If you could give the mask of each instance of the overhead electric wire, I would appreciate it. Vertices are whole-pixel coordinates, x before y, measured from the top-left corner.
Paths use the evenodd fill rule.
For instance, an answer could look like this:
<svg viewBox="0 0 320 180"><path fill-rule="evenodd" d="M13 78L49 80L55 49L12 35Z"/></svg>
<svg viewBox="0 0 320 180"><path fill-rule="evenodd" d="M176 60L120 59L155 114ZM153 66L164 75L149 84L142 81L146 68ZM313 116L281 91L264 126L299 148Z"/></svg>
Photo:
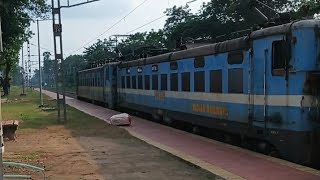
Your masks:
<svg viewBox="0 0 320 180"><path fill-rule="evenodd" d="M46 50L52 52L53 52L53 51L46 48L40 46L40 49ZM36 47L38 47L38 46L32 43L29 44Z"/></svg>
<svg viewBox="0 0 320 180"><path fill-rule="evenodd" d="M140 7L149 0L145 0L137 6L127 14L111 26L102 33L100 34L96 37L83 45L79 48L75 50L68 54L73 54L73 53L78 51L83 48L87 45L94 41L95 41L100 37L106 33L121 22L123 20L126 18Z"/></svg>
<svg viewBox="0 0 320 180"><path fill-rule="evenodd" d="M163 15L159 17L141 26L137 28L126 33L127 34L129 34L144 27L148 25L153 23L154 22L159 20L166 16L167 15Z"/></svg>

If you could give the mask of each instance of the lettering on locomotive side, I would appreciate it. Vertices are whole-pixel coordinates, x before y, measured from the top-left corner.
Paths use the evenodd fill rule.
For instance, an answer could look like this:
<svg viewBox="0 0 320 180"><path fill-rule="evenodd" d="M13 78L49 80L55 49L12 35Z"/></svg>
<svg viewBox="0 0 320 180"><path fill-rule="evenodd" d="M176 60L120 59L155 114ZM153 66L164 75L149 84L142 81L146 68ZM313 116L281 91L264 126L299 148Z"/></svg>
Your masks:
<svg viewBox="0 0 320 180"><path fill-rule="evenodd" d="M228 116L228 109L224 107L220 106L215 106L204 104L197 104L193 103L192 106L192 110L193 112L202 113L206 113L218 116L224 116L224 117Z"/></svg>
<svg viewBox="0 0 320 180"><path fill-rule="evenodd" d="M161 100L165 99L165 95L166 97L165 92L166 91L154 91L154 96L156 100Z"/></svg>

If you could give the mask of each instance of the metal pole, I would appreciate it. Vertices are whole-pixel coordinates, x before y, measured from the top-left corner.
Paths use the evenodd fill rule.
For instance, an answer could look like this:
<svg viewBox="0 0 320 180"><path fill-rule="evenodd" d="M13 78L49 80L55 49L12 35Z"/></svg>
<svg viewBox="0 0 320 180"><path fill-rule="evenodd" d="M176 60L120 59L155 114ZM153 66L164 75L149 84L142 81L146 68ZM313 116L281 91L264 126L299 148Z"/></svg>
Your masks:
<svg viewBox="0 0 320 180"><path fill-rule="evenodd" d="M4 51L3 50L2 37L1 23L1 15L0 18L0 52Z"/></svg>
<svg viewBox="0 0 320 180"><path fill-rule="evenodd" d="M25 95L25 76L24 61L24 51L23 50L24 46L22 44L22 67L21 65L22 71L22 88L23 92L22 90L22 95Z"/></svg>
<svg viewBox="0 0 320 180"><path fill-rule="evenodd" d="M66 103L66 99L65 95L66 91L65 84L65 69L64 65L63 50L62 36L62 32L61 30L60 37L60 45L61 61L61 68L62 84L62 89L63 93L62 91L63 99L63 109L64 121L66 124L67 120ZM60 28L62 24L61 23L61 11L59 11L59 20ZM61 8L60 4L60 0L58 0L58 5L59 9Z"/></svg>
<svg viewBox="0 0 320 180"><path fill-rule="evenodd" d="M3 158L4 146L3 135L2 116L1 99L1 95L0 98L0 180L3 180L4 179L3 174ZM1 15L0 18L0 47L1 45L0 49L0 53L4 52L3 51L2 44L2 36L1 19Z"/></svg>
<svg viewBox="0 0 320 180"><path fill-rule="evenodd" d="M39 24L39 20L37 20L37 25L38 41L38 52L39 68L39 80L40 96L40 107L44 106L43 105L42 90L42 78L41 63L40 48L40 37Z"/></svg>
<svg viewBox="0 0 320 180"><path fill-rule="evenodd" d="M28 58L27 66L26 68L28 72L27 74L28 78L27 76L27 82L30 89L31 89L31 60L30 47L30 43L29 40L27 44Z"/></svg>
<svg viewBox="0 0 320 180"><path fill-rule="evenodd" d="M57 120L60 124L61 120L61 111L60 113L61 108L59 90L59 65L58 60L61 59L61 54L58 54L57 45L57 37L60 37L61 30L61 26L60 24L56 24L56 15L58 15L57 18L60 18L60 1L58 0L57 4L55 4L55 0L52 0L52 12L53 30L54 45L55 59L54 65L55 77L56 88L57 104L58 118Z"/></svg>
<svg viewBox="0 0 320 180"><path fill-rule="evenodd" d="M61 23L60 4L60 0L52 0L52 11L53 31L54 53L55 53L55 72L56 86L57 100L58 118L58 122L61 122L61 105L62 103L64 108L65 106L65 101L64 97L61 102L60 95L60 85L64 86L63 81L64 77L63 72L63 65L62 67L61 63L59 67L59 62L60 60L62 64L63 55L62 52L62 43L61 34L62 30ZM59 42L60 47L58 49L57 45ZM64 114L67 111L63 111ZM66 120L65 118L64 121Z"/></svg>
<svg viewBox="0 0 320 180"><path fill-rule="evenodd" d="M60 0L51 0L52 4L53 35L54 41L55 62L55 66L56 88L57 98L58 118L58 122L62 121L61 120L60 114L61 106L60 102L59 85L62 85L62 91L63 101L62 101L64 117L63 116L65 124L67 121L66 103L65 92L66 91L65 86L65 78L63 53L62 42L62 34L61 13L61 8L68 8L77 6L97 1L100 1L98 0L88 0L84 2L71 5L70 5L68 0L68 6L61 6L60 4ZM58 42L60 46L58 50L57 46ZM58 61L60 61L60 68Z"/></svg>

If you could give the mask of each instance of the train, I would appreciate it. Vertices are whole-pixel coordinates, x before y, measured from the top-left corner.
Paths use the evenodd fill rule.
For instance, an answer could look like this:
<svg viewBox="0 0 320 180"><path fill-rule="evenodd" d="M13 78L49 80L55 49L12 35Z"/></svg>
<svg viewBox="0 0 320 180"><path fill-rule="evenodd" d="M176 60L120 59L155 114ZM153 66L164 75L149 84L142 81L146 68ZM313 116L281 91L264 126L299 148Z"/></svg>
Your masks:
<svg viewBox="0 0 320 180"><path fill-rule="evenodd" d="M113 109L127 109L152 115L153 118L166 122L178 121L190 124L196 127L204 127L210 130L230 134L239 138L241 142L253 142L257 148L267 154L273 155L292 162L304 165L319 166L320 162L320 20L301 20L256 30L251 32L245 36L189 49L162 54L130 61L106 63L102 66L78 71L77 98L102 103Z"/></svg>

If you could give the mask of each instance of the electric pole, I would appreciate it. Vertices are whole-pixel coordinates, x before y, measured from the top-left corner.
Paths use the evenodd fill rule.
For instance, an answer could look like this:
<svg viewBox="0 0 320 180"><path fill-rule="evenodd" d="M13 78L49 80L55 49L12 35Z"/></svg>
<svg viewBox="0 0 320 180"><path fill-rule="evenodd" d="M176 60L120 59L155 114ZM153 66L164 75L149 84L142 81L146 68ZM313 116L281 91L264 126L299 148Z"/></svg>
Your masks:
<svg viewBox="0 0 320 180"><path fill-rule="evenodd" d="M20 96L24 96L26 95L25 92L25 77L24 62L24 52L23 50L24 46L24 42L22 45L21 59L22 59L21 71L22 77L22 94L20 94Z"/></svg>
<svg viewBox="0 0 320 180"><path fill-rule="evenodd" d="M62 38L62 34L61 13L61 8L68 8L77 6L97 1L100 1L98 0L86 0L85 2L73 4L70 4L69 0L67 0L67 5L65 6L61 6L60 1L61 0L52 0L52 10L53 32L54 45L55 61L55 65L54 65L56 84L57 105L58 115L58 122L61 122L61 108L63 108L63 122L66 123L67 121L66 103L65 92L65 77L63 53ZM60 98L60 89L62 89L62 101Z"/></svg>
<svg viewBox="0 0 320 180"><path fill-rule="evenodd" d="M39 69L39 80L40 96L40 106L38 107L43 107L43 103L42 90L42 77L41 62L40 47L40 39L39 24L39 20L37 20L37 26L38 42L38 53Z"/></svg>
<svg viewBox="0 0 320 180"><path fill-rule="evenodd" d="M28 85L30 89L31 88L30 79L31 73L31 69L30 62L31 64L30 60L31 62L30 46L30 42L28 40L27 45L28 60L25 64L25 69L27 70L26 77L27 87Z"/></svg>

